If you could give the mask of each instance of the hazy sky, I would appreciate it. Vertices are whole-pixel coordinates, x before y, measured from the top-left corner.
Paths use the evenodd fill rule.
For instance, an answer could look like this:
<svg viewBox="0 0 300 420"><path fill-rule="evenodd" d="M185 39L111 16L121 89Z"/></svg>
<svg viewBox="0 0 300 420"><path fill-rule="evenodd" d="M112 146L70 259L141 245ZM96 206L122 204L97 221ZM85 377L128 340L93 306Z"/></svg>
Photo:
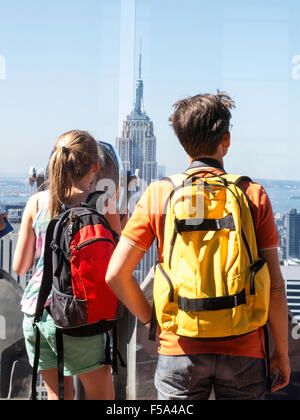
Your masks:
<svg viewBox="0 0 300 420"><path fill-rule="evenodd" d="M257 178L300 179L299 163L300 95L300 4L298 0L213 0L209 2L200 0L57 0L0 0L0 173L26 173L31 165L42 167L46 165L48 157L56 139L61 133L74 128L87 130L97 137L113 144L121 129L121 122L132 108L140 40L142 40L144 93L145 108L153 121L157 141L158 163L166 165L168 173L185 170L186 158L173 133L168 121L174 102L181 98L203 92L214 92L218 89L227 91L236 101L237 108L233 113L232 147L225 161L227 171L249 175Z"/></svg>

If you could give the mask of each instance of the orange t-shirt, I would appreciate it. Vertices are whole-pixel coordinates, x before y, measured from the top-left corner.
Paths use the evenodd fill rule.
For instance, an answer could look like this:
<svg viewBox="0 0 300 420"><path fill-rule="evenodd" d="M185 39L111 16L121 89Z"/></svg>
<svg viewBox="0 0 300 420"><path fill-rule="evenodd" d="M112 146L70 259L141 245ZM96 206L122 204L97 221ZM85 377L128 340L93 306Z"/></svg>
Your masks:
<svg viewBox="0 0 300 420"><path fill-rule="evenodd" d="M125 241L136 247L146 251L150 248L155 238L158 240L158 258L161 263L163 260L163 216L167 200L173 188L171 184L165 180L161 180L150 185L137 204L133 214L127 224L122 234L121 240ZM181 337L171 332L165 331L161 331L159 353L165 355L171 356L189 354L227 354L241 356L260 358L265 358L264 348L263 331L264 330L260 329L247 335L228 340L216 341L205 341L197 340ZM263 249L278 247L279 239L274 219L273 212L270 200L264 189L260 184L243 180L240 185L248 196L252 204L258 248ZM225 173L222 170L214 168L204 168L217 174ZM189 170L190 174L198 168L194 168Z"/></svg>

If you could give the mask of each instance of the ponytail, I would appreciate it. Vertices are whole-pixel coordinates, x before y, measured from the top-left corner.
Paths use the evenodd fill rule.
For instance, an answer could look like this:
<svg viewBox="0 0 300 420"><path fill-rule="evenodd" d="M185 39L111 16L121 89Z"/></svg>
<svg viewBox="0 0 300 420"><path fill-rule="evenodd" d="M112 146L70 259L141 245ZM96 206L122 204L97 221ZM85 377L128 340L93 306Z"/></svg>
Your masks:
<svg viewBox="0 0 300 420"><path fill-rule="evenodd" d="M58 149L53 155L51 159L50 166L50 215L51 219L52 219L61 212L63 204L70 194L72 187L72 183L68 172L66 169L66 159L65 154L62 149Z"/></svg>

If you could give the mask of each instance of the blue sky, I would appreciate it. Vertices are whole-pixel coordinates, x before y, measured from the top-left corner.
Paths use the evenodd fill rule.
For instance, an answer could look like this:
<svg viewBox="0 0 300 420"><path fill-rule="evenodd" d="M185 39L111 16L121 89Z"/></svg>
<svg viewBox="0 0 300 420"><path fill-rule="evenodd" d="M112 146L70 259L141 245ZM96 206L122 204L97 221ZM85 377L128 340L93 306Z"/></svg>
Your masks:
<svg viewBox="0 0 300 420"><path fill-rule="evenodd" d="M168 119L172 112L172 105L177 99L203 92L214 92L218 89L225 90L236 100L237 108L233 113L232 147L225 163L228 171L245 174L258 178L285 179L300 179L299 164L300 149L299 140L300 119L298 115L300 99L300 80L292 77L293 68L292 59L300 54L300 3L296 0L250 0L210 0L162 0L130 0L9 0L0 0L0 67L4 57L6 68L6 79L2 80L0 68L0 126L1 162L0 173L26 173L31 165L45 166L50 152L57 137L65 131L75 128L88 130L98 138L115 144L115 138L119 135L122 121L130 111L132 106L140 40L142 39L144 92L145 108L154 123L159 164L165 164L169 173L185 170L187 160L170 127Z"/></svg>

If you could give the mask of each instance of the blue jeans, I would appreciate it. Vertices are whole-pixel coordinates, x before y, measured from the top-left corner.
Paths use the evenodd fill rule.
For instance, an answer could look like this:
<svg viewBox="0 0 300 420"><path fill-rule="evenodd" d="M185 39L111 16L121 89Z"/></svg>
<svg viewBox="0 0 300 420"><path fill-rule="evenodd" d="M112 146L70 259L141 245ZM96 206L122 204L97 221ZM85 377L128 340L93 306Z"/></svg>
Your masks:
<svg viewBox="0 0 300 420"><path fill-rule="evenodd" d="M200 354L196 355L172 356L159 355L155 379L155 385L158 391L158 400L208 400L213 390L215 399L220 400L259 400L263 399L266 388L266 372L265 361L261 359L227 355L211 354Z"/></svg>

